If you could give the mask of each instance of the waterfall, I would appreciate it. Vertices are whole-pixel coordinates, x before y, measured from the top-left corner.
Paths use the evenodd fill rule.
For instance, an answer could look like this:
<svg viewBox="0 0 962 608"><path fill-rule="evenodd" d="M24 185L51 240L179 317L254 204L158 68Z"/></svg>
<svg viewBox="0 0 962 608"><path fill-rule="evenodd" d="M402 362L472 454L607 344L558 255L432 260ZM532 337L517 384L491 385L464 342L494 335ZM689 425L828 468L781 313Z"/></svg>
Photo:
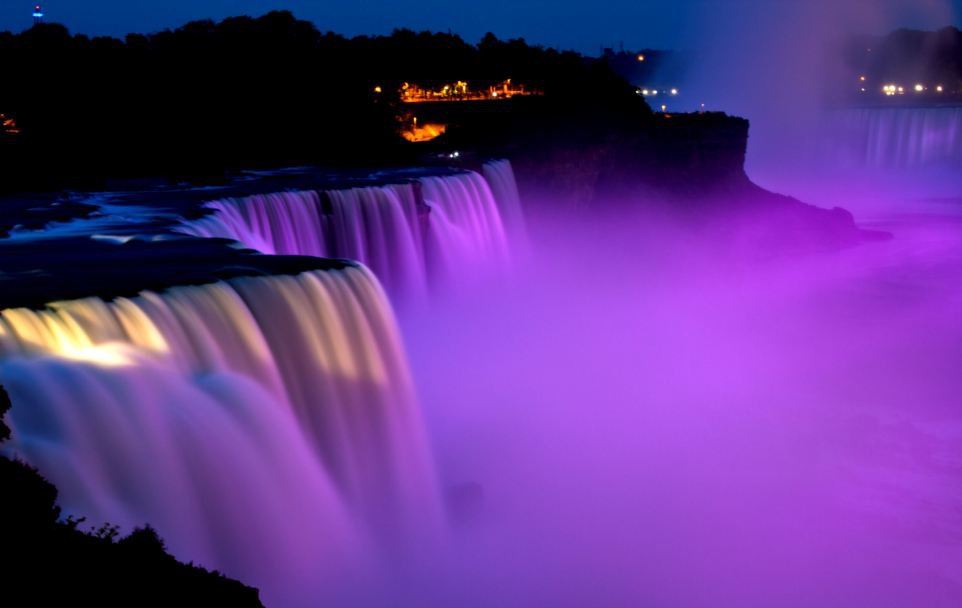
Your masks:
<svg viewBox="0 0 962 608"><path fill-rule="evenodd" d="M509 161L494 161L483 166L484 176L470 171L447 176L419 178L412 183L335 190L287 192L213 201L204 205L213 212L206 217L184 223L178 230L195 236L228 238L265 253L306 255L357 260L369 266L391 295L423 294L432 284L505 269L509 262L509 235L519 235L525 230L517 190Z"/></svg>
<svg viewBox="0 0 962 608"><path fill-rule="evenodd" d="M962 167L962 107L864 108L832 111L825 122L825 129L820 142L820 155L844 167L886 169L909 169L934 166Z"/></svg>
<svg viewBox="0 0 962 608"><path fill-rule="evenodd" d="M449 284L492 269L504 269L509 261L507 237L498 207L488 184L482 176L475 171L450 177L427 177L419 180L425 205L429 208L426 248L428 262L433 276Z"/></svg>
<svg viewBox="0 0 962 608"><path fill-rule="evenodd" d="M0 311L0 384L7 386L15 405L9 417L15 437L4 449L34 465L61 490L61 502L67 511L130 528L148 522L159 530L174 554L261 587L266 601L295 606L316 599L324 583L369 556L368 546L396 547L408 541L431 542L442 521L434 473L395 321L379 284L363 266L285 276L239 278L203 286L183 287L107 302L96 298L56 303L44 310L10 309Z"/></svg>
<svg viewBox="0 0 962 608"><path fill-rule="evenodd" d="M424 256L421 248L413 188L410 184L386 187L370 187L324 192L308 191L286 192L212 201L204 205L215 213L198 220L185 223L181 231L195 236L228 238L267 254L302 255L351 259L361 261L371 268L386 287L395 292L422 291L426 285ZM330 205L325 211L322 198Z"/></svg>
<svg viewBox="0 0 962 608"><path fill-rule="evenodd" d="M484 164L482 171L483 176L490 186L504 222L505 228L514 247L526 240L525 220L519 192L511 162L507 160L494 160Z"/></svg>
<svg viewBox="0 0 962 608"><path fill-rule="evenodd" d="M266 194L210 201L208 216L179 224L178 231L196 236L229 238L261 252L357 260L337 269L266 277L243 277L204 285L179 287L106 301L96 297L52 303L41 311L23 308L0 310L0 380L15 402L9 418L14 437L2 450L31 464L58 487L65 512L130 528L148 523L158 529L173 554L259 587L269 605L314 606L336 579L355 576L380 555L432 545L443 537L444 518L435 473L396 322L381 284L401 298L509 266L509 238L521 237L524 226L511 163L496 160L483 166L482 174L470 171L379 186Z"/></svg>

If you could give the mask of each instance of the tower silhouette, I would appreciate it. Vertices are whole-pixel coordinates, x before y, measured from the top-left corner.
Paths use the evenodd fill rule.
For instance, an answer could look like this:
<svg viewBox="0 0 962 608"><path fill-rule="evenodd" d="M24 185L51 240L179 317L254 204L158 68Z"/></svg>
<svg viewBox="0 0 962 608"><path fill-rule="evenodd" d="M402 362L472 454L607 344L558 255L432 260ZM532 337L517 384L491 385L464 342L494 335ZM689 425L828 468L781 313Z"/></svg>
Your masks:
<svg viewBox="0 0 962 608"><path fill-rule="evenodd" d="M44 13L41 5L39 3L35 5L32 16L34 24L39 24L43 23L44 19Z"/></svg>

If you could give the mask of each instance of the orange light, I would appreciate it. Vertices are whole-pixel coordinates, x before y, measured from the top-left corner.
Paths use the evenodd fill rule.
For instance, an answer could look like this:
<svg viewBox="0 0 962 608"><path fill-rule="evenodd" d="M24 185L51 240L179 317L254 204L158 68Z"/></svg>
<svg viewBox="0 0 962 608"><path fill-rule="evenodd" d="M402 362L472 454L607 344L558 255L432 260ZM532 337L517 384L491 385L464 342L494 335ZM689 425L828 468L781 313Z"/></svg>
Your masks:
<svg viewBox="0 0 962 608"><path fill-rule="evenodd" d="M446 124L427 123L421 127L415 126L412 128L401 131L401 136L406 140L412 142L420 142L429 141L443 134L446 130Z"/></svg>

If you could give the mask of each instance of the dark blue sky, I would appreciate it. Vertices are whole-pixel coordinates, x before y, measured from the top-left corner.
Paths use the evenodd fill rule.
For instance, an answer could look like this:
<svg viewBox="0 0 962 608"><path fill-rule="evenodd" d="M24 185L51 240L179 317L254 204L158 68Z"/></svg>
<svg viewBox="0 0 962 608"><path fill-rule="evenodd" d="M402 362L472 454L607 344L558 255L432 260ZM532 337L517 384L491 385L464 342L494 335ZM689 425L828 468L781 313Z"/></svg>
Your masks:
<svg viewBox="0 0 962 608"><path fill-rule="evenodd" d="M762 26L765 20L800 10L836 10L841 3L857 8L855 22L867 29L878 29L900 24L922 27L933 27L957 22L956 16L962 13L962 0L477 0L52 0L43 3L51 21L61 22L77 33L122 35L130 31L148 32L175 26L192 19L247 14L257 15L276 8L288 8L300 17L314 21L323 30L333 30L347 34L388 32L396 26L438 30L451 29L473 42L489 30L503 37L523 36L532 42L596 53L601 44L612 46L623 40L628 47L702 47L703 33L712 31L720 20L738 25ZM1 0L0 5L0 28L18 31L30 25L31 1Z"/></svg>

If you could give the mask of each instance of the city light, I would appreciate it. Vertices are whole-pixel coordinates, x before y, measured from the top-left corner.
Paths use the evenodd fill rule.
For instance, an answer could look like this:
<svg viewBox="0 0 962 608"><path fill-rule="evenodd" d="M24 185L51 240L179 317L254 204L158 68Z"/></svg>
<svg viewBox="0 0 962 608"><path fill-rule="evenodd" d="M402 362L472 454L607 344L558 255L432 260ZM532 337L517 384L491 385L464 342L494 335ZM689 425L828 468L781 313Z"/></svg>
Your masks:
<svg viewBox="0 0 962 608"><path fill-rule="evenodd" d="M676 88L672 88L669 93L673 96L677 95L678 94L678 90Z"/></svg>
<svg viewBox="0 0 962 608"><path fill-rule="evenodd" d="M938 85L936 86L936 90L938 93L942 93L944 89L942 85Z"/></svg>
<svg viewBox="0 0 962 608"><path fill-rule="evenodd" d="M859 77L859 79L860 81L865 82L867 80L866 76L863 75Z"/></svg>
<svg viewBox="0 0 962 608"><path fill-rule="evenodd" d="M415 117L410 127L401 131L400 134L404 139L410 142L420 142L432 140L445 133L447 125L438 123L429 123L419 126Z"/></svg>
<svg viewBox="0 0 962 608"><path fill-rule="evenodd" d="M505 100L516 96L543 95L540 91L528 89L524 84L513 84L511 79L507 79L499 83L483 88L471 90L467 81L461 81L440 85L436 88L423 87L416 84L404 82L399 91L402 103L475 101L484 100Z"/></svg>
<svg viewBox="0 0 962 608"><path fill-rule="evenodd" d="M919 93L924 92L925 88L923 84L917 84L914 86L914 90Z"/></svg>
<svg viewBox="0 0 962 608"><path fill-rule="evenodd" d="M644 54L640 54L636 57L639 62L643 62L646 59Z"/></svg>

